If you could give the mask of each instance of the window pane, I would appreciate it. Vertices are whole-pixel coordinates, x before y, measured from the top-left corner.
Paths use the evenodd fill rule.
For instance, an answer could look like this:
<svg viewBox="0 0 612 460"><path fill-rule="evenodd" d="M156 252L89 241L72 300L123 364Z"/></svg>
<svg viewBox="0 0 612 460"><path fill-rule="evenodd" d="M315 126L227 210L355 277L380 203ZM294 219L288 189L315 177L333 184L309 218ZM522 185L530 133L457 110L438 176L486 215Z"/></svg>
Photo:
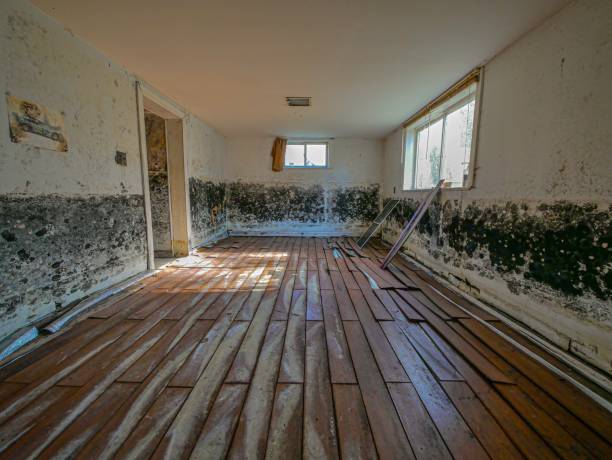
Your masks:
<svg viewBox="0 0 612 460"><path fill-rule="evenodd" d="M286 146L285 161L285 166L304 166L304 152L305 144L289 144Z"/></svg>
<svg viewBox="0 0 612 460"><path fill-rule="evenodd" d="M446 186L455 187L461 187L466 183L469 169L470 154L475 101L471 101L463 106L447 115L444 137L444 145L442 163L442 176L447 182Z"/></svg>
<svg viewBox="0 0 612 460"><path fill-rule="evenodd" d="M415 181L415 189L431 188L438 184L440 177L440 166L443 120L441 119L418 132L417 137L417 143Z"/></svg>
<svg viewBox="0 0 612 460"><path fill-rule="evenodd" d="M326 144L307 144L306 161L307 166L313 166L326 167Z"/></svg>

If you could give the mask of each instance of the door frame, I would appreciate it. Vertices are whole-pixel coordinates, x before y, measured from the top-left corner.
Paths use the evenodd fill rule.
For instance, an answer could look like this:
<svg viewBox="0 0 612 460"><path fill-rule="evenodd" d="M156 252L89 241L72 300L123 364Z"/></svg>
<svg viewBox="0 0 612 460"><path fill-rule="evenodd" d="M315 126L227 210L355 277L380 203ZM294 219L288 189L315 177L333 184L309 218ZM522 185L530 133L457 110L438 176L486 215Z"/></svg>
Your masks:
<svg viewBox="0 0 612 460"><path fill-rule="evenodd" d="M139 143L142 183L144 200L147 248L147 266L150 270L154 269L154 245L150 194L148 174L148 162L145 127L145 110L153 113L165 119L169 198L172 251L174 257L186 256L189 252L189 206L187 164L185 153L185 139L184 120L187 114L179 107L159 95L159 93L142 81L136 80Z"/></svg>

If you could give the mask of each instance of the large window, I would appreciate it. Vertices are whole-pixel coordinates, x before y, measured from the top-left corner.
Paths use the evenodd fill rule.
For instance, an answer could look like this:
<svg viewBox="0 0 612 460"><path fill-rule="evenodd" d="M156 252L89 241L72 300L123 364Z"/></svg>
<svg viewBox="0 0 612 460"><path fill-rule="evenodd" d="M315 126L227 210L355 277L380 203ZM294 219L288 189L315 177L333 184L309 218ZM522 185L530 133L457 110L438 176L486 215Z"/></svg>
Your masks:
<svg viewBox="0 0 612 460"><path fill-rule="evenodd" d="M404 132L405 165L404 184L404 190L417 190L434 188L441 178L445 180L445 187L456 188L469 186L470 162L474 122L475 104L475 85L474 85L406 128Z"/></svg>
<svg viewBox="0 0 612 460"><path fill-rule="evenodd" d="M285 168L326 168L328 165L328 144L325 142L301 142L289 141L286 147L285 160Z"/></svg>

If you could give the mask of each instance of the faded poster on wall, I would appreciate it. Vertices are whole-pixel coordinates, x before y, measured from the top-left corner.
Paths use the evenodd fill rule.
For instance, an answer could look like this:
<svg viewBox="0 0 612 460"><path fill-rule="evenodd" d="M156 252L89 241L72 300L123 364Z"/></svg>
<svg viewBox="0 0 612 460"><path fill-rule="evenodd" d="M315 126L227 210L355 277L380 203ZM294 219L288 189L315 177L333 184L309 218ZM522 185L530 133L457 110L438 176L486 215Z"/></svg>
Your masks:
<svg viewBox="0 0 612 460"><path fill-rule="evenodd" d="M68 141L65 133L64 120L63 116L58 112L49 109L37 103L17 98L9 95L7 98L7 104L9 119L10 134L12 142L25 144L46 149L62 152L68 152Z"/></svg>

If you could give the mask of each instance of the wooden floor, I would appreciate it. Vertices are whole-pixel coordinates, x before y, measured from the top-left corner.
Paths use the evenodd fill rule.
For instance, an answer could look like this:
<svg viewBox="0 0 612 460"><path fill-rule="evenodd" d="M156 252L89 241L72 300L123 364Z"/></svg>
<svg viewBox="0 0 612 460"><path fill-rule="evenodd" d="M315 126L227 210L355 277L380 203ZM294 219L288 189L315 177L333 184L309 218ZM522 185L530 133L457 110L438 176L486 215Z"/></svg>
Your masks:
<svg viewBox="0 0 612 460"><path fill-rule="evenodd" d="M432 280L415 266L396 258L390 271L379 270L377 261L385 251L375 244L360 252L350 239L280 238L229 238L202 252L183 268L168 268L100 306L87 317L31 353L0 370L0 458L169 458L383 458L414 459L611 458L612 420L609 413L564 380L496 334L473 315L522 341L521 337L483 311ZM563 365L543 354L552 364Z"/></svg>

